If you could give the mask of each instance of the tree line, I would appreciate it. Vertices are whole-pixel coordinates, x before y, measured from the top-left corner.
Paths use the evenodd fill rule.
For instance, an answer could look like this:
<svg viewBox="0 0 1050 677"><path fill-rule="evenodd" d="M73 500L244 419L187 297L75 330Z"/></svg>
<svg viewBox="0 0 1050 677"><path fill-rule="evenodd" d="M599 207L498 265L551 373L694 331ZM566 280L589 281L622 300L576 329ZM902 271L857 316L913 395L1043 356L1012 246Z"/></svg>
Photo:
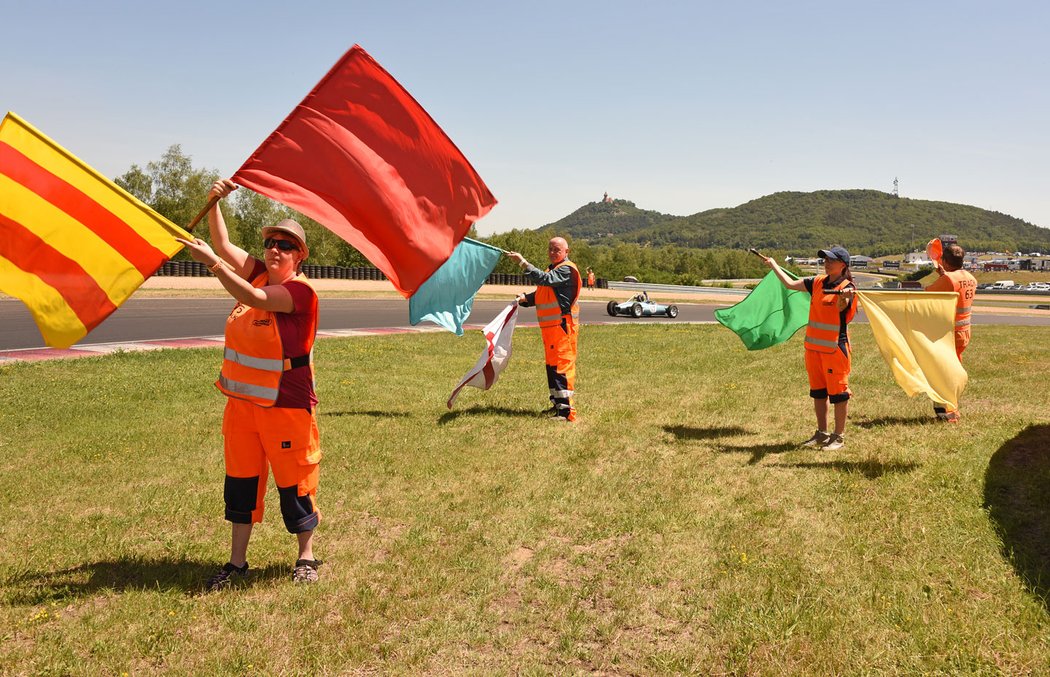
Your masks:
<svg viewBox="0 0 1050 677"><path fill-rule="evenodd" d="M760 260L742 250L688 248L672 244L657 246L633 243L590 244L585 240L551 228L536 230L520 229L481 238L473 228L468 236L506 250L519 251L531 262L542 268L547 264L547 242L555 235L566 237L570 244L570 256L583 272L590 266L600 278L615 279L632 276L646 282L691 285L714 279L758 278L768 271ZM136 164L114 180L118 185L174 223L186 227L205 205L210 186L222 177L217 170L195 168L190 157L176 144L167 149L161 158L142 167ZM349 266L372 266L363 255L336 235L313 220L264 196L242 188L219 204L232 242L252 254L261 256L260 228L289 217L303 225L310 247L310 264ZM518 266L504 256L493 272L518 273ZM194 231L195 236L209 241L208 226L203 221ZM784 251L772 250L766 253L783 260ZM174 258L187 259L185 251Z"/></svg>

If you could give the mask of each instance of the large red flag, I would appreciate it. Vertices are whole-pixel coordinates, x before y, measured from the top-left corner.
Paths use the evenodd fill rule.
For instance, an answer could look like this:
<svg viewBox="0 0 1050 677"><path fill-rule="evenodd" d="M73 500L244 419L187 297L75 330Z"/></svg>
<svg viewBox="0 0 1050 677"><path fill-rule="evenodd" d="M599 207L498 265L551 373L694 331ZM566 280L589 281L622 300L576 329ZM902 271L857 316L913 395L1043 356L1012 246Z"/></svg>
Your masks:
<svg viewBox="0 0 1050 677"><path fill-rule="evenodd" d="M413 97L357 44L327 74L233 176L234 181L300 211L335 232L381 269L404 296L411 296L449 256L474 223L497 202L465 157Z"/></svg>

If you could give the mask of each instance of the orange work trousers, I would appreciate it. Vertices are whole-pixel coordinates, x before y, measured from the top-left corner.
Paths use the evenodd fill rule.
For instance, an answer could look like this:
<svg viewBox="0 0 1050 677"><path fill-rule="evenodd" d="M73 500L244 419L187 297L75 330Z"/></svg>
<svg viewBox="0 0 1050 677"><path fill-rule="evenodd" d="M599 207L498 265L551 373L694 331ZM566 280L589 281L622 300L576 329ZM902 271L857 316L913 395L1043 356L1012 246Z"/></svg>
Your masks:
<svg viewBox="0 0 1050 677"><path fill-rule="evenodd" d="M576 411L574 403L578 333L578 326L563 318L562 324L551 327L545 327L541 329L544 346L546 370L550 396L556 415L564 417L571 421L576 421Z"/></svg>
<svg viewBox="0 0 1050 677"><path fill-rule="evenodd" d="M288 532L297 533L313 530L318 525L320 514L315 506L321 454L315 413L306 409L262 407L243 400L228 398L223 420L224 450L226 477L224 495L226 506L226 519L235 523L254 523L262 521L269 469L272 468L280 499L281 512Z"/></svg>
<svg viewBox="0 0 1050 677"><path fill-rule="evenodd" d="M805 350L805 364L809 380L810 390L810 397L817 399L828 399L832 404L847 401L851 395L848 380L851 369L851 361L850 350L847 343L846 352L839 349L826 353L813 350Z"/></svg>

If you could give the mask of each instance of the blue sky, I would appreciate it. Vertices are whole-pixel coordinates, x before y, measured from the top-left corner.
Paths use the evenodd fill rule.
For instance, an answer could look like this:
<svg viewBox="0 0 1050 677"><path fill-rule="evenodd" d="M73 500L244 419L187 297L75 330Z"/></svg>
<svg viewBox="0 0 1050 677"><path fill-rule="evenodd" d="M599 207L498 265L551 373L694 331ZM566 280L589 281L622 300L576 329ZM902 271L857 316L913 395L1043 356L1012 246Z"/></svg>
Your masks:
<svg viewBox="0 0 1050 677"><path fill-rule="evenodd" d="M5 27L0 45L0 110L14 110L109 177L156 159L175 142L200 165L230 175L351 44L359 43L407 88L461 148L501 202L478 226L482 234L547 224L608 192L648 209L682 215L739 204L773 192L845 188L889 190L898 176L902 197L958 202L1007 213L1050 228L1050 53L1044 36L1050 20L1047 2L927 2L491 2L273 2L0 2Z"/></svg>

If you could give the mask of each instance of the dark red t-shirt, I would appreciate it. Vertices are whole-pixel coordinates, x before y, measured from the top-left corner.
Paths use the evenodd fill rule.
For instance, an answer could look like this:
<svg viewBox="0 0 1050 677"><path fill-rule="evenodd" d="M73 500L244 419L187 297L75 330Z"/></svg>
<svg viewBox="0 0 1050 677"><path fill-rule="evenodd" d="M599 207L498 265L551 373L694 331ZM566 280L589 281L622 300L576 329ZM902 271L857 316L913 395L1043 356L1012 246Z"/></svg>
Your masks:
<svg viewBox="0 0 1050 677"><path fill-rule="evenodd" d="M309 354L312 350L315 336L314 331L318 309L318 298L313 288L308 284L294 280L282 284L293 297L294 309L291 313L274 312L285 358L292 358ZM275 407L312 409L319 403L315 392L312 366L308 365L291 369L282 375ZM265 263L255 258L255 264L248 279L252 280L266 272Z"/></svg>

